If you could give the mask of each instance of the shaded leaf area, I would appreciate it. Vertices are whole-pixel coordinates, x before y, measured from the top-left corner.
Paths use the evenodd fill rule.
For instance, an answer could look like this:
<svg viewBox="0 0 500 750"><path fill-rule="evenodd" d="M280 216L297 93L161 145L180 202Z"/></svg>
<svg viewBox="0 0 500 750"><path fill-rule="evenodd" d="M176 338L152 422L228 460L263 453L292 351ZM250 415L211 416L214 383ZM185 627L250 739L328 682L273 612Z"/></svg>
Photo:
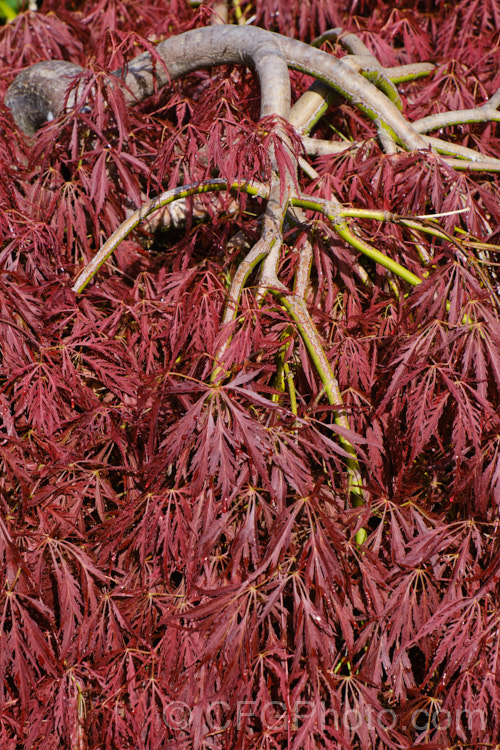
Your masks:
<svg viewBox="0 0 500 750"><path fill-rule="evenodd" d="M44 58L62 58L85 65L89 103L44 128L32 143L14 131L7 109L0 110L0 333L2 344L0 371L0 740L5 748L386 748L446 745L473 747L493 741L500 732L498 673L498 508L500 503L498 262L499 188L495 175L456 172L432 153L381 154L372 125L339 99L314 131L322 139L339 132L362 146L313 160L318 178L299 176L302 191L359 208L386 210L406 217L468 209L439 219L450 241L395 224L356 219L356 233L424 279L414 290L348 249L324 220L308 211L305 223L287 223L279 277L291 285L304 240L312 243L313 261L307 304L342 392L351 430L339 427L296 326L276 299L255 299L256 277L250 276L234 321L220 328L230 280L259 232L264 202L241 194L206 196L177 222L171 215L136 230L78 298L71 290L73 279L118 224L148 197L177 185L215 176L266 181L270 170L266 140L276 134L258 124L259 90L252 72L226 68L198 72L130 109L107 74L159 38L210 22L211 10L179 1L166 2L43 2L43 13L22 14L0 32L3 91L17 70ZM430 59L439 63L434 76L400 86L409 119L480 104L499 87L499 2L414 3L256 1L243 10L260 25L308 40L339 23L358 34L385 66ZM447 127L447 139L498 157L500 146L496 123ZM370 502L363 508L348 507L348 453L340 437L354 445ZM215 360L224 345L225 380L212 382ZM293 384L297 407L278 376L284 365ZM294 98L307 88L309 78L293 73ZM368 531L363 547L354 541L360 527Z"/></svg>

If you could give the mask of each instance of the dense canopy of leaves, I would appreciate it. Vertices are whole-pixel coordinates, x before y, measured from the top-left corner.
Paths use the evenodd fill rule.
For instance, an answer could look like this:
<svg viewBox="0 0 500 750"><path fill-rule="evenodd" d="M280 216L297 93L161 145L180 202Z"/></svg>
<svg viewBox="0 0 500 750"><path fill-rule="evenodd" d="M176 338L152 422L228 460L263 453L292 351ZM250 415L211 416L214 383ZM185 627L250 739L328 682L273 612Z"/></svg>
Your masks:
<svg viewBox="0 0 500 750"><path fill-rule="evenodd" d="M479 747L500 736L500 552L499 545L500 469L499 182L494 172L457 169L431 151L383 153L371 122L338 96L313 133L319 139L341 136L357 144L347 151L310 158L316 177L299 173L302 191L360 209L388 211L408 218L439 213L446 236L364 217L354 220L355 232L422 279L414 288L349 248L323 216L308 210L305 222L286 223L279 278L291 283L306 240L314 253L306 302L341 391L351 429L340 427L296 324L274 295L256 298L256 278L249 276L235 321L221 327L229 282L248 247L258 239L265 200L222 192L176 217L167 211L129 236L82 294L70 291L75 277L119 224L146 199L170 188L218 175L228 180L265 180L269 167L265 132L259 120L259 90L252 71L227 67L193 73L137 106L128 107L107 74L164 37L211 23L213 2L199 6L182 0L44 0L38 13L23 13L0 31L1 98L19 70L43 59L68 59L92 71L89 105L48 125L31 141L14 127L8 108L0 107L0 464L0 746L10 749L339 748ZM480 105L500 87L500 5L499 1L259 0L227 3L230 23L243 20L308 42L338 24L356 33L385 67L427 60L437 64L431 76L399 85L408 119ZM450 125L442 134L447 141L500 157L497 123ZM349 457L343 437L356 449L365 495L363 505L349 502ZM306 89L311 79L292 73L294 99ZM227 377L211 378L222 349ZM344 54L333 42L323 48Z"/></svg>

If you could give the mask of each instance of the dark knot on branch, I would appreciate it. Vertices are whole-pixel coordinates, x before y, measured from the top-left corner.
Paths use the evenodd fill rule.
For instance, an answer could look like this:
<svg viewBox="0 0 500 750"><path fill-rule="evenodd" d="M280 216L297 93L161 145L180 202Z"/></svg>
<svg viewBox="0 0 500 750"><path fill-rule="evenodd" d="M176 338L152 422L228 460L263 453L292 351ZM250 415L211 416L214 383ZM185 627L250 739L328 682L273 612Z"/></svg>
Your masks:
<svg viewBox="0 0 500 750"><path fill-rule="evenodd" d="M5 103L11 110L14 119L19 128L29 136L33 136L42 125L53 120L66 108L71 109L74 105L76 90L69 90L73 79L84 70L81 67L69 62L54 60L38 63L26 69L19 74L9 88L5 98Z"/></svg>

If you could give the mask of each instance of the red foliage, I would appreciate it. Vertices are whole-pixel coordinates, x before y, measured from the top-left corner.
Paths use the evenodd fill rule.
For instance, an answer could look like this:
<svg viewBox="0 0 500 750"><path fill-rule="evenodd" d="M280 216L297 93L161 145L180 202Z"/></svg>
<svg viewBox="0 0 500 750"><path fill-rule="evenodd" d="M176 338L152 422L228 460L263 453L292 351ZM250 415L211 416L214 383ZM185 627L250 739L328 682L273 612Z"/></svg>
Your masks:
<svg viewBox="0 0 500 750"><path fill-rule="evenodd" d="M354 255L321 219L288 228L280 272L290 280L306 235L313 245L314 264L307 302L342 390L352 431L339 427L298 331L276 299L256 300L251 276L235 323L220 329L229 281L243 255L230 240L240 229L251 244L256 240L264 201L239 195L236 214L223 194L206 208L211 220L151 233L138 229L80 296L71 291L73 279L122 220L151 194L216 174L230 179L264 179L269 168L255 79L248 71L227 68L196 72L131 109L107 74L158 39L209 22L210 11L181 0L94 0L79 2L43 0L41 12L23 14L0 32L1 85L4 92L18 70L41 59L61 58L85 65L92 109L82 108L47 125L31 143L14 128L7 108L0 109L0 332L2 343L0 370L0 746L10 749L339 748L480 747L500 737L499 643L500 343L498 270L492 259L500 220L498 177L479 172L457 173L432 153L381 154L366 120L347 103L331 109L316 131L326 139L333 129L365 142L359 150L315 159L318 180L301 185L308 193L407 216L470 209L441 219L445 230L468 240L460 244L366 219L356 220L358 234L416 273L422 268L421 247L432 259L428 276L413 290L367 261L361 263L372 284L363 285ZM463 0L459 3L368 0L260 0L239 4L254 23L308 41L338 23L356 32L386 66L429 59L439 63L435 75L400 87L412 120L440 111L480 105L500 85L499 0ZM497 124L448 127L448 140L499 156ZM370 503L351 509L346 501L346 454L338 435L355 445ZM294 380L298 409L277 385L281 360ZM223 341L228 377L217 384L209 379ZM303 76L292 74L294 91L303 92ZM362 525L368 536L362 547L354 539Z"/></svg>

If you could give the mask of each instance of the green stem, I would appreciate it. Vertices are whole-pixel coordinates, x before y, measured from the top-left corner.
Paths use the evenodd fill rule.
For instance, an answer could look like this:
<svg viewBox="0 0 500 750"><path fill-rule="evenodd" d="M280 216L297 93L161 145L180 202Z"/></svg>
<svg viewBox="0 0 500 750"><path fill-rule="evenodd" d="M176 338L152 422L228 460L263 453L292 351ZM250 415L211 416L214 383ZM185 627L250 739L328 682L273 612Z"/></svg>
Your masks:
<svg viewBox="0 0 500 750"><path fill-rule="evenodd" d="M265 197L268 193L267 189L259 183L251 182L233 183L230 187L225 179L216 178L199 183L192 183L167 191L143 205L122 223L108 239L74 282L72 289L77 294L81 293L97 272L119 245L142 220L159 209L179 199L205 193L230 189L237 190L241 189L251 195Z"/></svg>
<svg viewBox="0 0 500 750"><path fill-rule="evenodd" d="M319 335L308 310L304 300L294 295L286 294L280 290L271 290L287 310L294 321L304 342L325 390L329 403L336 408L334 419L335 423L345 429L351 429L346 415L339 386L322 346ZM364 505L364 495L359 464L354 446L349 441L344 435L338 435L339 443L349 455L347 462L349 478L349 494L355 506Z"/></svg>
<svg viewBox="0 0 500 750"><path fill-rule="evenodd" d="M381 221L387 221L389 215L382 211L366 212L358 210L332 208L331 202L324 200L301 195L300 197L292 197L291 202L293 206L298 206L323 213L332 223L336 232L349 244L363 254L381 265L414 287L421 283L421 279L403 266L376 249L353 233L344 219L347 216L353 216L377 219Z"/></svg>
<svg viewBox="0 0 500 750"><path fill-rule="evenodd" d="M276 359L276 374L275 378L276 388L280 393L285 393L285 384L287 386L290 402L290 410L296 417L298 413L296 392L293 373L288 363L285 359L289 344L286 342L281 346ZM276 393L272 395L272 401L277 404L280 400L280 395ZM284 336L290 335L290 327L287 327Z"/></svg>
<svg viewBox="0 0 500 750"><path fill-rule="evenodd" d="M269 248L266 242L260 239L251 249L239 264L235 275L232 281L229 292L229 297L225 307L222 321L222 325L227 325L235 319L237 312L242 290L247 278L256 267L268 254ZM221 376L225 377L227 374L221 364L223 356L231 340L231 335L228 335L219 348L215 356L215 366L212 372L210 379L212 383L217 383Z"/></svg>

